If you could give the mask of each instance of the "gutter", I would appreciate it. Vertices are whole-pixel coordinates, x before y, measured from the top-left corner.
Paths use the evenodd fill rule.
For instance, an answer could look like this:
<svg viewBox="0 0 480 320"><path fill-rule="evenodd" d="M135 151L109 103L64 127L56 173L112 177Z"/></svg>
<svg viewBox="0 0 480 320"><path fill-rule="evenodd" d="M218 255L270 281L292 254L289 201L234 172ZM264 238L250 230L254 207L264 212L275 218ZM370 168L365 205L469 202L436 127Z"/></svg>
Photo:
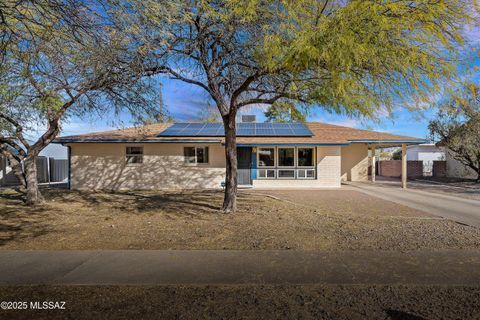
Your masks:
<svg viewBox="0 0 480 320"><path fill-rule="evenodd" d="M347 146L351 144L349 143L340 143L342 144L334 143L331 144L327 143L254 143L248 144L240 143L242 144L237 144L237 147L248 147L269 146Z"/></svg>
<svg viewBox="0 0 480 320"><path fill-rule="evenodd" d="M352 140L346 143L240 143L236 145L239 147L272 146L348 146L352 144L418 144L422 144L427 142L427 140ZM201 140L172 139L154 140L135 140L115 139L99 140L87 139L83 140L73 139L60 139L51 143L61 144L76 143L122 143L133 144L156 143L193 143L225 144L222 140L213 140L209 139Z"/></svg>
<svg viewBox="0 0 480 320"><path fill-rule="evenodd" d="M397 143L401 143L420 144L425 143L429 140L350 140L350 143L353 144L362 144L366 143L371 144L382 144Z"/></svg>
<svg viewBox="0 0 480 320"><path fill-rule="evenodd" d="M67 139L63 139L58 141L54 141L51 143L61 144L63 145L69 143L130 143L134 144L155 143L223 143L219 140L180 140L176 139L166 140L133 140L135 141L129 140L114 139L106 140L87 140Z"/></svg>

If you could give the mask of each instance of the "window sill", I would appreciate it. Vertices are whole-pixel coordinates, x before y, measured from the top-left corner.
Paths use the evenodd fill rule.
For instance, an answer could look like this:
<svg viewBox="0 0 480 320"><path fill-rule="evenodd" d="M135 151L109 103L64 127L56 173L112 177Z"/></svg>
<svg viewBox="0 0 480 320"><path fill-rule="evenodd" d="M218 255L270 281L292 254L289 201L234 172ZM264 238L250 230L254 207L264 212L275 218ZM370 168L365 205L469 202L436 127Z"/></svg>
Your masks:
<svg viewBox="0 0 480 320"><path fill-rule="evenodd" d="M205 167L211 165L208 163L194 163L188 164L184 163L183 166L186 167Z"/></svg>

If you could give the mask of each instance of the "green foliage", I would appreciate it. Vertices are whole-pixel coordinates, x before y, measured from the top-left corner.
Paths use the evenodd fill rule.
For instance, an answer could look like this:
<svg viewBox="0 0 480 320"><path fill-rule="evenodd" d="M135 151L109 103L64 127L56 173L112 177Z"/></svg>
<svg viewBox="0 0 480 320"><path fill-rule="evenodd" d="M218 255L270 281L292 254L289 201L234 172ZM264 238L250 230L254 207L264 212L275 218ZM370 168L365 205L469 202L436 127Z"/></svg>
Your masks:
<svg viewBox="0 0 480 320"><path fill-rule="evenodd" d="M451 155L457 160L466 166L474 170L479 176L477 180L480 181L480 88L471 84L465 84L461 89L445 97L439 105L439 110L435 119L429 122L429 129L433 139L438 140L441 145L447 147Z"/></svg>
<svg viewBox="0 0 480 320"><path fill-rule="evenodd" d="M395 151L394 151L391 156L391 160L401 160L402 158L402 151L403 150L399 149Z"/></svg>
<svg viewBox="0 0 480 320"><path fill-rule="evenodd" d="M426 106L433 93L456 75L457 52L464 42L461 32L464 25L473 21L469 8L473 7L469 0L366 1L354 0L338 2L303 0L289 1L233 0L192 2L179 0L166 3L152 0L140 1L118 1L124 4L123 10L115 10L123 21L132 21L133 12L138 13L134 23L122 23L122 29L136 32L135 39L146 56L154 50L156 57L162 57L161 63L172 67L189 69L188 78L195 78L206 84L208 76L202 74L205 69L199 62L206 60L207 65L222 67L223 63L211 64L209 60L217 56L200 51L220 47L236 57L237 61L225 61L230 67L224 70L232 81L239 84L255 70L263 74L248 89L258 86L274 95L281 92L283 98L321 106L334 113L377 118L381 109L388 112L398 105L416 109ZM228 96L234 89L223 88L221 81L219 91ZM204 60L198 60L198 54L207 54ZM211 36L207 39L199 39L196 35ZM205 30L197 34L199 26ZM273 99L264 103L274 103Z"/></svg>
<svg viewBox="0 0 480 320"><path fill-rule="evenodd" d="M286 102L276 102L269 107L265 113L265 117L267 118L267 122L306 122L306 115L296 108L293 104Z"/></svg>
<svg viewBox="0 0 480 320"><path fill-rule="evenodd" d="M468 11L468 1L348 1L341 5L333 5L321 14L324 2L303 0L292 2L286 0L276 13L284 18L280 24L273 26L275 30L266 35L263 47L259 49L259 60L270 70L285 68L292 71L299 77L315 77L315 80L298 83L297 90L308 90L308 97L311 102L318 103L335 112L342 112L352 115L363 115L374 118L380 106L390 110L395 101L408 101L413 98L418 102L425 102L444 80L451 78L455 73L455 58L456 48L462 46L461 25L472 21Z"/></svg>

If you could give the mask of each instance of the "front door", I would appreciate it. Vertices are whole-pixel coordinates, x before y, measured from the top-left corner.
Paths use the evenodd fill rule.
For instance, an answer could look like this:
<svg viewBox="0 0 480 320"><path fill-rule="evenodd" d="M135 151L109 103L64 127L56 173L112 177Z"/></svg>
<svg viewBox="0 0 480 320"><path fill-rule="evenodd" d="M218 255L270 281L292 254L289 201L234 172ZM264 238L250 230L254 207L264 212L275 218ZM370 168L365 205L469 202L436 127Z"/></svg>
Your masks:
<svg viewBox="0 0 480 320"><path fill-rule="evenodd" d="M238 185L252 185L251 176L252 149L249 147L238 147L237 150L237 156L238 174L237 172L238 180Z"/></svg>

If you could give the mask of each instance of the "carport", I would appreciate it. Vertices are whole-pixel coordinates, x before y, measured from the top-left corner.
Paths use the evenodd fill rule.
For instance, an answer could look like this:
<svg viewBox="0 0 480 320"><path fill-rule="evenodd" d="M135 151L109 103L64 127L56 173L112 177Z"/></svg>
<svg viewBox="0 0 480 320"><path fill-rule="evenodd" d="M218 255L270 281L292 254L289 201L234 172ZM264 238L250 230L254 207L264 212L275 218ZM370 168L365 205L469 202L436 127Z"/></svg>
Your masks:
<svg viewBox="0 0 480 320"><path fill-rule="evenodd" d="M373 140L369 141L355 141L361 143L367 143L370 154L370 158L372 168L371 173L371 182L375 183L376 175L376 149L384 148L397 147L401 147L402 152L401 167L401 184L402 188L407 188L407 164L406 149L407 145L415 145L425 143L425 141L413 140L388 140L376 141Z"/></svg>

